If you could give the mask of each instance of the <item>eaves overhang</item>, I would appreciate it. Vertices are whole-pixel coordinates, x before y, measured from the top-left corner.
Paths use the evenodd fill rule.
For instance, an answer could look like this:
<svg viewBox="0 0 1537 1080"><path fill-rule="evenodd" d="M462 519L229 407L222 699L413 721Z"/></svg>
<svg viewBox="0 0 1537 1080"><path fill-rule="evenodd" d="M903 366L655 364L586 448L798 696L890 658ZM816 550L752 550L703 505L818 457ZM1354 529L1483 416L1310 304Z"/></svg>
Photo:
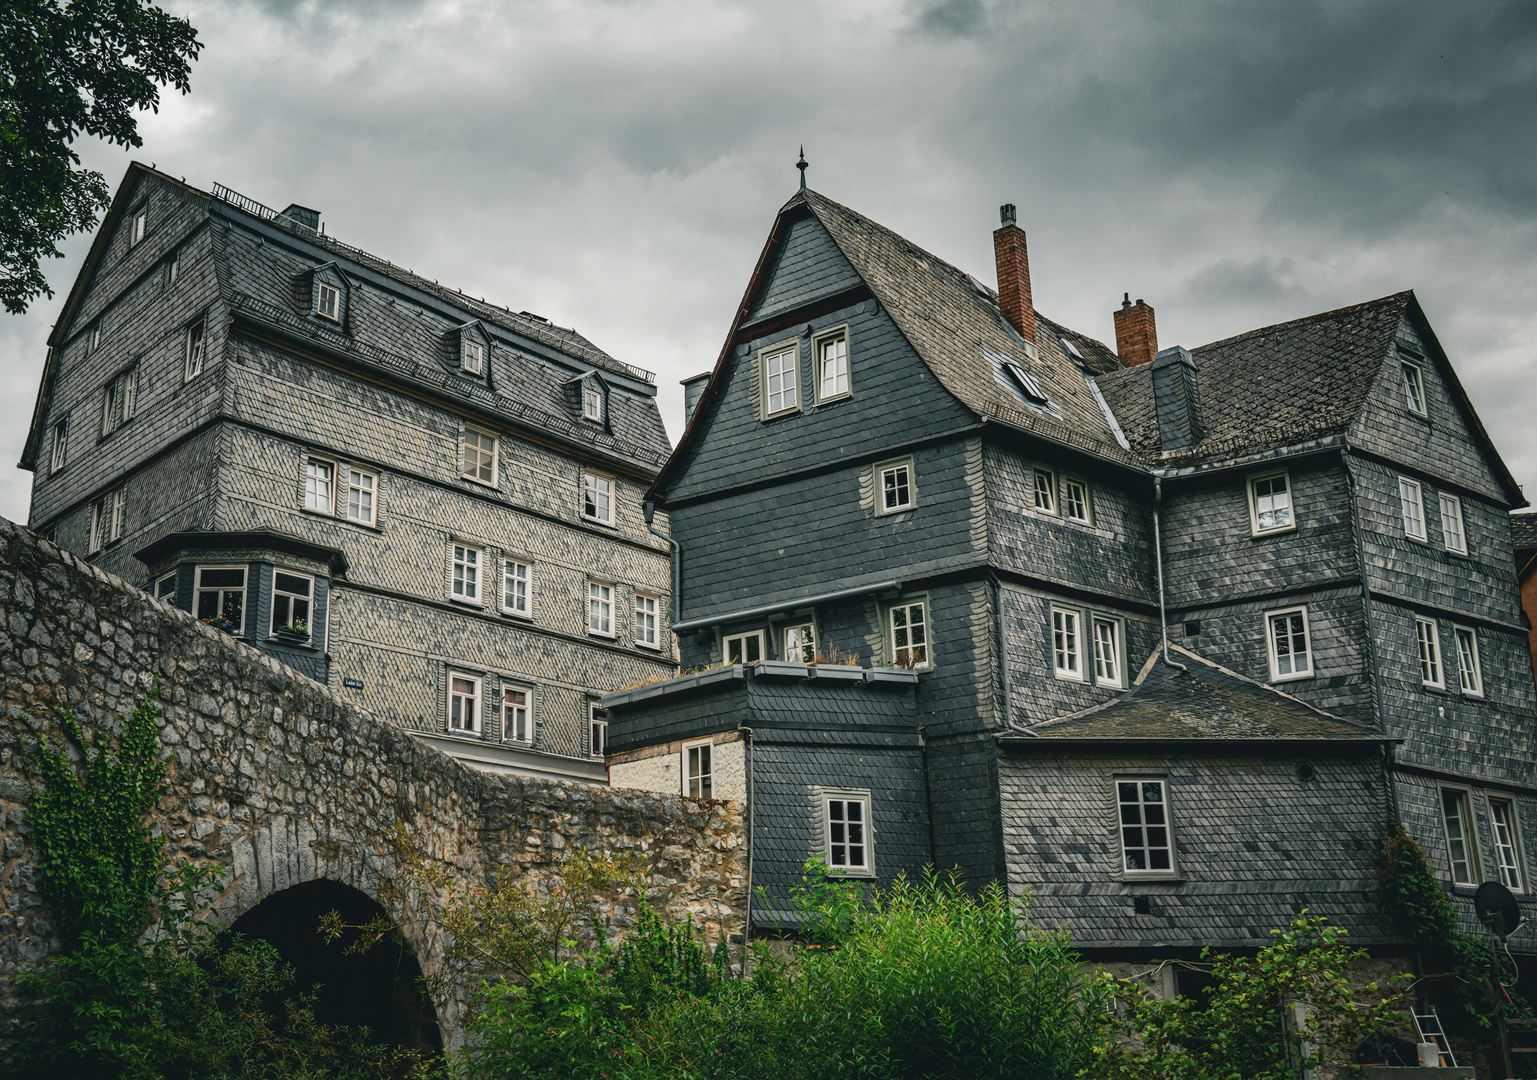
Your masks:
<svg viewBox="0 0 1537 1080"><path fill-rule="evenodd" d="M673 624L672 629L676 634L763 617L804 608L880 594L899 594L903 584L900 580L888 580L863 586L808 596L798 597L764 605L687 620Z"/></svg>
<svg viewBox="0 0 1537 1080"><path fill-rule="evenodd" d="M1089 752L1116 755L1133 755L1164 756L1174 754L1194 756L1217 756L1238 753L1261 755L1282 752L1304 752L1312 756L1325 755L1332 752L1365 754L1383 746L1401 744L1404 739L1388 736L1333 737L1285 736L1269 738L1148 738L1031 736L1010 732L994 736L1000 748L1007 753Z"/></svg>
<svg viewBox="0 0 1537 1080"><path fill-rule="evenodd" d="M351 351L333 346L318 338L286 325L275 317L265 317L254 305L261 303L254 298L237 296L229 309L235 324L249 331L254 330L279 344L299 349L345 367L356 375L360 365L380 378L393 380L435 401L472 415L489 424L515 429L596 459L622 473L647 481L653 478L659 462L629 456L622 451L610 450L592 441L567 435L563 428L579 430L574 423L556 423L559 419L540 412L536 418L520 417L501 402L477 401L476 395L490 396L490 391L466 387L456 394L434 384L426 378L415 378L403 371L397 371ZM443 373L435 373L443 381L449 377Z"/></svg>
<svg viewBox="0 0 1537 1080"><path fill-rule="evenodd" d="M270 529L258 529L238 532L214 531L190 531L168 534L133 553L134 557L147 566L153 566L180 552L191 550L212 551L255 549L282 552L328 564L334 577L343 577L348 569L348 560L343 550L313 542L292 534Z"/></svg>

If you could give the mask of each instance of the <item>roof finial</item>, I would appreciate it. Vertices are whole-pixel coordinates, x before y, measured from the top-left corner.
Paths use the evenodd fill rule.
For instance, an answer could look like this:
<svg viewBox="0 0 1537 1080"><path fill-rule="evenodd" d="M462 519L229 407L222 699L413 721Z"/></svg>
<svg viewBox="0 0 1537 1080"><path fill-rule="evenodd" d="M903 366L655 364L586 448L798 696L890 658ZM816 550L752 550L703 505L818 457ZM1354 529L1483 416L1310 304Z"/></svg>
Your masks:
<svg viewBox="0 0 1537 1080"><path fill-rule="evenodd" d="M806 171L809 166L804 154L804 146L800 146L800 157L796 167L800 172L800 189L805 191L807 187L806 180Z"/></svg>

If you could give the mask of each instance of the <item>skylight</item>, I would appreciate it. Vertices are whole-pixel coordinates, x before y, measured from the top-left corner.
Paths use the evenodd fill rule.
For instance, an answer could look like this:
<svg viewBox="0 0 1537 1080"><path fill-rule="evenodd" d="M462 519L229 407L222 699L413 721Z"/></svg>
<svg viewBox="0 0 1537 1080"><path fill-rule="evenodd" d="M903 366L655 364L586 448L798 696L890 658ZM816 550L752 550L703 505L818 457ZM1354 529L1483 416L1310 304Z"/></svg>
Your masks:
<svg viewBox="0 0 1537 1080"><path fill-rule="evenodd" d="M1042 404L1049 404L1049 398L1043 391L1033 376L1012 360L1006 360L1003 365L1004 369L1019 387L1027 399Z"/></svg>

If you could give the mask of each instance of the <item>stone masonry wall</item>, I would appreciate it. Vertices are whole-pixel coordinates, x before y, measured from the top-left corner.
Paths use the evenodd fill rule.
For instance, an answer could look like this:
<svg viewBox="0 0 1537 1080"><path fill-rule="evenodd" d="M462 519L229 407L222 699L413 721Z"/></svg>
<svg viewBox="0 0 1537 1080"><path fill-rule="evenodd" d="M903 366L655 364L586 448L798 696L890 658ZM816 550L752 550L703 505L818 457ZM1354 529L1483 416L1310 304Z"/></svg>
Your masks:
<svg viewBox="0 0 1537 1080"><path fill-rule="evenodd" d="M0 1042L26 1036L28 1020L13 991L18 974L37 969L60 947L36 887L25 811L34 793L23 766L33 731L50 728L59 709L71 709L88 729L114 725L159 677L167 784L152 825L168 841L167 858L207 860L227 868L226 886L206 916L222 927L276 892L316 878L341 881L375 898L394 865L389 838L395 822L404 822L429 856L449 866L466 889L486 883L500 866L541 877L575 845L635 853L645 861L655 903L677 915L690 911L712 941L740 932L746 892L739 804L475 772L343 701L324 687L0 518L0 668L4 674L0 743ZM447 971L434 911L426 910L393 911L427 975ZM463 1039L464 986L452 1000L436 1002L445 1038L452 1045ZM634 898L604 898L609 929L622 934L634 910Z"/></svg>

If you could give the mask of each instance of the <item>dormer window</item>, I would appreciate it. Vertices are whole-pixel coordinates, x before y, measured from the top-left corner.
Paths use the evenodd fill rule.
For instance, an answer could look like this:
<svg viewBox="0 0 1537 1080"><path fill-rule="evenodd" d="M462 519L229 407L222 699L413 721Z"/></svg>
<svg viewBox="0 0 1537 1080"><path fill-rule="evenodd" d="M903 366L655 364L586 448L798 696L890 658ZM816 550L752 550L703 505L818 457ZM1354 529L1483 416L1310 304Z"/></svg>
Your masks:
<svg viewBox="0 0 1537 1080"><path fill-rule="evenodd" d="M462 368L466 373L480 375L484 369L484 363L485 349L484 345L476 341L467 339L463 341L462 358Z"/></svg>
<svg viewBox="0 0 1537 1080"><path fill-rule="evenodd" d="M588 384L583 387L582 395L584 419L600 424L603 420L603 398L601 393L594 385Z"/></svg>
<svg viewBox="0 0 1537 1080"><path fill-rule="evenodd" d="M340 291L335 287L323 282L318 284L317 293L317 314L324 318L334 321L339 321L340 305Z"/></svg>

